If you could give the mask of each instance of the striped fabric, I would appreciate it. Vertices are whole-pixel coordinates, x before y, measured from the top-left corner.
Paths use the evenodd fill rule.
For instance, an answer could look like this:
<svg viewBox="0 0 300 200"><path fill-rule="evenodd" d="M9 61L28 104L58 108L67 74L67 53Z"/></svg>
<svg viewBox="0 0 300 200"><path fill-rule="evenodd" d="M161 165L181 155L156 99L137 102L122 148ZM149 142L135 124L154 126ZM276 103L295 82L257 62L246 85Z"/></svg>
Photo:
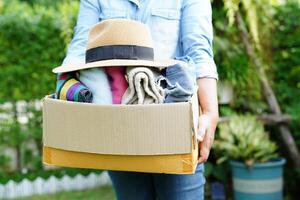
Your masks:
<svg viewBox="0 0 300 200"><path fill-rule="evenodd" d="M91 103L93 98L91 91L83 84L81 82L77 80L76 75L75 73L63 73L58 75L57 83L56 88L55 98L58 99L70 101L83 102Z"/></svg>

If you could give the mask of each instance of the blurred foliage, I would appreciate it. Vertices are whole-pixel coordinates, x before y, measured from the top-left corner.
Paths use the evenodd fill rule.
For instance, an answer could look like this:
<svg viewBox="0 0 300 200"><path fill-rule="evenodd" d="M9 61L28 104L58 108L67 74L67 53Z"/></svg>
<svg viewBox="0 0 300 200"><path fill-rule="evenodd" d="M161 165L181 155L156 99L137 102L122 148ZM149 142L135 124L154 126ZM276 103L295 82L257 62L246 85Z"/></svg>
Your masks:
<svg viewBox="0 0 300 200"><path fill-rule="evenodd" d="M218 164L228 160L234 160L239 161L251 166L255 163L262 163L267 162L274 158L278 157L277 151L277 147L276 143L270 140L268 135L264 128L262 122L258 121L255 116L245 115L237 115L231 117L230 121L223 123L219 125L219 129L218 136L214 144L214 149L219 153L220 157L218 160Z"/></svg>
<svg viewBox="0 0 300 200"><path fill-rule="evenodd" d="M75 177L79 173L85 176L86 176L93 172L94 173L98 174L102 172L101 170L88 170L84 169L64 168L59 168L61 169L42 170L29 171L25 173L21 172L7 173L1 173L0 171L0 184L5 184L10 180L14 180L15 182L19 182L26 178L29 180L34 180L39 177L40 177L46 180L47 179L51 176L54 176L58 178L62 178L65 174L71 177Z"/></svg>
<svg viewBox="0 0 300 200"><path fill-rule="evenodd" d="M275 89L278 98L281 105L285 112L289 113L297 123L293 124L292 126L297 134L296 136L300 139L300 69L300 25L299 21L300 17L300 5L296 3L292 3L282 7L279 7L274 22L274 34L272 38L273 58L273 71L274 69L273 77ZM297 143L300 145L300 141Z"/></svg>
<svg viewBox="0 0 300 200"><path fill-rule="evenodd" d="M267 109L261 94L258 78L255 71L250 69L250 64L238 32L233 24L229 22L226 16L231 15L227 12L236 12L237 7L246 20L248 28L253 40L256 44L256 49L257 53L262 59L265 65L267 74L278 99L283 112L291 115L293 120L290 127L297 144L300 148L300 92L299 88L300 72L300 25L299 21L300 17L300 8L298 0L287 0L285 4L280 4L279 1L259 1L253 0L249 1L237 0L226 0L222 1L214 0L214 6L215 41L215 56L217 64L219 68L220 78L231 81L235 90L235 102L229 105L221 106L220 111L223 115L231 115L237 112L240 113L250 112L254 114L265 113ZM297 184L300 180L299 171L291 169L286 171L285 181L286 185L286 189L288 193L296 195L298 189ZM271 127L272 136L281 146L280 153L287 153L281 144L281 138L277 137L278 129L275 127ZM218 37L222 40L227 41L228 45L223 47L219 52L219 47ZM246 9L249 3L255 3L256 11ZM249 12L255 12L260 14L255 17L251 18ZM240 55L231 49L240 47ZM225 7L221 2L230 2ZM250 29L255 29L259 30L255 33ZM228 56L227 50L233 55ZM239 63L245 59L244 64ZM243 4L243 10L240 9ZM223 30L219 28L223 26ZM241 86L245 83L245 87ZM253 20L257 22L248 21Z"/></svg>
<svg viewBox="0 0 300 200"><path fill-rule="evenodd" d="M272 67L273 71L272 76L276 94L283 112L289 114L293 120L290 126L292 132L298 146L300 149L300 25L299 21L300 17L300 1L292 1L286 5L278 7L274 19L274 27L272 41L272 50L273 54L272 56L273 62ZM300 178L300 170L292 169L285 171L286 177L286 190L295 197L297 197ZM276 135L277 130L275 127L273 130Z"/></svg>
<svg viewBox="0 0 300 200"><path fill-rule="evenodd" d="M205 169L204 173L205 177L210 178L213 180L216 180L224 182L228 181L228 177L229 171L230 170L227 164L227 163L223 162L225 163L213 164L215 163L208 161L210 162L205 163Z"/></svg>
<svg viewBox="0 0 300 200"><path fill-rule="evenodd" d="M214 0L213 3L214 12L213 12L214 34L215 32L214 41L214 57L216 64L217 62L219 76L221 81L225 80L231 83L234 90L234 101L231 107L237 110L257 112L262 112L266 109L266 105L262 99L262 94L258 76L253 67L251 67L251 63L245 51L245 48L240 37L239 32L235 26L231 26L226 16L227 12L221 0ZM219 84L223 84L220 81Z"/></svg>
<svg viewBox="0 0 300 200"><path fill-rule="evenodd" d="M51 69L60 64L65 54L66 45L70 41L71 35L75 20L78 7L77 3L65 1L59 4L59 8L51 7L46 7L39 4L32 6L27 3L21 3L15 0L5 0L0 11L0 30L6 30L0 32L0 64L1 68L0 79L1 79L0 86L0 102L20 100L18 99L27 100L41 98L46 94L53 92L53 88L55 83L55 75L51 73Z"/></svg>
<svg viewBox="0 0 300 200"><path fill-rule="evenodd" d="M0 72L0 104L6 102L10 102L10 106L1 109L0 128L0 149L9 148L15 150L17 161L17 169L19 172L24 171L42 169L41 154L42 156L42 131L41 127L42 123L41 109L37 107L34 100L43 98L47 94L54 92L56 76L51 71L54 66L58 66L65 55L67 45L71 40L79 5L77 1L65 0L66 1L52 0L28 1L4 0L0 2ZM11 160L2 150L0 153L0 171L8 173L12 170L8 167ZM25 101L25 110L19 111L17 107L20 100ZM23 116L28 120L25 123L20 120Z"/></svg>

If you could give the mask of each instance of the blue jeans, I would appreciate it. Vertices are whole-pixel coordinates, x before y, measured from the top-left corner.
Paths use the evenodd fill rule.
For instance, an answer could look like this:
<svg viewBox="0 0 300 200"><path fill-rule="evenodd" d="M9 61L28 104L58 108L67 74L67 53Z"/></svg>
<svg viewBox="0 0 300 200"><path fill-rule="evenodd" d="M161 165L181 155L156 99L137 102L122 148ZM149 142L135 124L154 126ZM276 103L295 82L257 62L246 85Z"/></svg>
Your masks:
<svg viewBox="0 0 300 200"><path fill-rule="evenodd" d="M189 175L164 174L148 173L133 172L113 171L107 171L112 181L117 198L117 200L204 200L204 187L205 181L204 172L204 168L203 164L198 164L195 174Z"/></svg>

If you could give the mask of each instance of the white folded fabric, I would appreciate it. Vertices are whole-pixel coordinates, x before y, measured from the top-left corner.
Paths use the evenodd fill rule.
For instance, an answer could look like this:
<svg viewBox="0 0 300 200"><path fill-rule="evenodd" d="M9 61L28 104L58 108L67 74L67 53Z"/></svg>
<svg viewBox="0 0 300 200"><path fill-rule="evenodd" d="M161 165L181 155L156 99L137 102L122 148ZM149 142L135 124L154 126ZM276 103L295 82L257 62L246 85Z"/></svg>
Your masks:
<svg viewBox="0 0 300 200"><path fill-rule="evenodd" d="M126 72L129 86L125 92L125 93L122 98L122 104L146 104L159 103L163 103L164 99L164 90L158 85L157 85L155 81L156 75L153 71L148 68L144 67L127 67Z"/></svg>
<svg viewBox="0 0 300 200"><path fill-rule="evenodd" d="M105 104L112 104L112 94L109 83L108 78L104 70L104 68L92 68L84 70L80 70L80 74L79 79L83 84L89 88L93 95L93 99L92 103Z"/></svg>

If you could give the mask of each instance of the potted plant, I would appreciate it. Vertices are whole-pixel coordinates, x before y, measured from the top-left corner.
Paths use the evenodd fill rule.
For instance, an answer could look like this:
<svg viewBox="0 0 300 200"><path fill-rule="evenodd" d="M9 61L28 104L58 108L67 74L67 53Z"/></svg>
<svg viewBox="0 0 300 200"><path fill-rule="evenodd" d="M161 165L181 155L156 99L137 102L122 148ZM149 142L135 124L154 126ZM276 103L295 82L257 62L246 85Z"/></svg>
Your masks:
<svg viewBox="0 0 300 200"><path fill-rule="evenodd" d="M269 139L268 133L264 129L264 125L255 118L257 117L246 115L248 116L233 116L227 123L220 124L219 129L219 133L214 144L214 148L220 156L218 163L229 160L233 178L234 198L238 200L281 200L283 195L283 166L285 163L285 159L278 156L277 151L277 145Z"/></svg>

